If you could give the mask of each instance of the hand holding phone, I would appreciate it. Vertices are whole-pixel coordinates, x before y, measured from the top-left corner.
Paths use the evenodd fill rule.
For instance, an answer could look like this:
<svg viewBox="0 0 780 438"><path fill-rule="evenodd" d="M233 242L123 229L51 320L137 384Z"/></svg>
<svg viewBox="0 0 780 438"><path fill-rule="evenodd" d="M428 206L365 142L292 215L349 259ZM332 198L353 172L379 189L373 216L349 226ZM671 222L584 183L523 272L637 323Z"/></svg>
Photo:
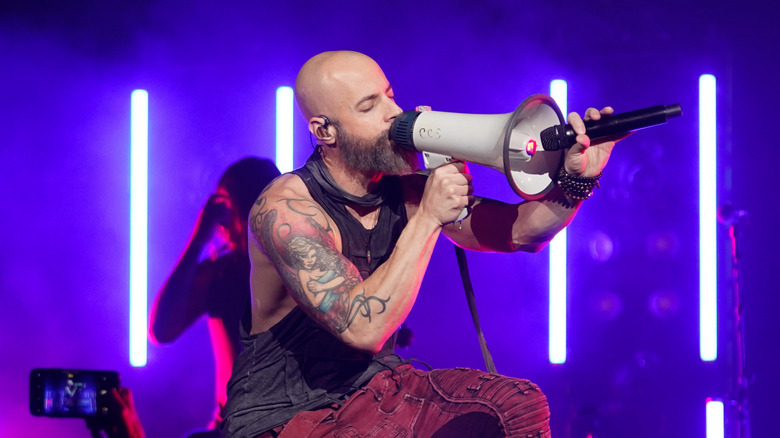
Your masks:
<svg viewBox="0 0 780 438"><path fill-rule="evenodd" d="M85 418L93 437L100 437L103 430L108 438L144 438L145 434L135 408L131 391L120 387L119 375L116 371L41 368L30 371L30 410L33 415L61 418Z"/></svg>
<svg viewBox="0 0 780 438"><path fill-rule="evenodd" d="M86 423L93 436L101 436L99 431L105 431L107 438L145 438L145 432L136 411L131 391L127 388L110 389L107 394L98 397L100 401L107 409L107 415L103 416L101 415L86 418Z"/></svg>

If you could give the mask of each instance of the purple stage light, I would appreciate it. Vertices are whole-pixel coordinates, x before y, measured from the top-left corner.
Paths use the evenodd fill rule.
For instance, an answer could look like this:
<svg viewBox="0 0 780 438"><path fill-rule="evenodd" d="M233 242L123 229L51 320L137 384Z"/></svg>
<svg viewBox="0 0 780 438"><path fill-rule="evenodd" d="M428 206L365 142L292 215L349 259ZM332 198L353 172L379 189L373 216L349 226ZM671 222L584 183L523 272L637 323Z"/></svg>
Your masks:
<svg viewBox="0 0 780 438"><path fill-rule="evenodd" d="M665 290L658 290L653 292L648 299L648 308L651 314L658 318L666 318L675 314L680 309L680 298L676 293Z"/></svg>
<svg viewBox="0 0 780 438"><path fill-rule="evenodd" d="M623 308L622 299L615 292L608 290L602 290L595 292L589 301L590 310L601 320L609 321L613 320L622 312Z"/></svg>
<svg viewBox="0 0 780 438"><path fill-rule="evenodd" d="M647 236L646 241L646 252L648 256L659 258L666 257L671 257L677 254L680 244L678 235L672 231L660 231L658 232L654 232Z"/></svg>
<svg viewBox="0 0 780 438"><path fill-rule="evenodd" d="M588 250L590 255L593 260L602 263L604 263L610 260L614 254L615 250L615 244L612 238L606 233L602 231L596 231L591 236L588 242Z"/></svg>

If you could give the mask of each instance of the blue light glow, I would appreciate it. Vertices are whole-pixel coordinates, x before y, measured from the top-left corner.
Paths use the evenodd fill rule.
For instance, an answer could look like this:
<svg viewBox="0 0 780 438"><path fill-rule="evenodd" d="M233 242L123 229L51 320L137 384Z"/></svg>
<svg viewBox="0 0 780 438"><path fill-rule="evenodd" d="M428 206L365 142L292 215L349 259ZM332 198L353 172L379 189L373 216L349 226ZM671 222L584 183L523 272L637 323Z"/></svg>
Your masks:
<svg viewBox="0 0 780 438"><path fill-rule="evenodd" d="M294 114L293 95L293 91L291 87L284 86L277 88L276 94L276 164L280 171L283 173L293 170L293 120Z"/></svg>
<svg viewBox="0 0 780 438"><path fill-rule="evenodd" d="M724 404L720 401L708 400L706 404L706 438L724 438L725 434L724 411Z"/></svg>
<svg viewBox="0 0 780 438"><path fill-rule="evenodd" d="M148 93L144 90L134 90L131 95L131 158L130 253L130 279L129 352L131 365L136 367L145 366L147 361L147 244L148 198Z"/></svg>
<svg viewBox="0 0 780 438"><path fill-rule="evenodd" d="M566 362L567 350L567 230L563 228L549 244L549 361L553 364L562 364ZM550 95L558 105L564 117L567 113L567 83L563 80L552 80L550 86Z"/></svg>
<svg viewBox="0 0 780 438"><path fill-rule="evenodd" d="M716 98L716 81L714 76L706 74L699 77L699 263L700 323L699 331L700 337L700 356L703 361L713 361L717 359L718 352L717 337L717 180L716 167L717 163Z"/></svg>

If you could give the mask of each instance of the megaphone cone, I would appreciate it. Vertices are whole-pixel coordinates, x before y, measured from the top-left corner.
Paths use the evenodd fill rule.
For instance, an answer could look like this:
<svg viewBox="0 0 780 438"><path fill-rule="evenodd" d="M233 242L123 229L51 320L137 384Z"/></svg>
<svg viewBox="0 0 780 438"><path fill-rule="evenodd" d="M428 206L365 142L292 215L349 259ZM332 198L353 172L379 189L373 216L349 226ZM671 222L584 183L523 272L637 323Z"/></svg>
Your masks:
<svg viewBox="0 0 780 438"><path fill-rule="evenodd" d="M552 126L562 125L564 120L560 110L552 98L538 93L525 99L513 113L489 115L452 113L433 111L406 111L395 119L390 131L390 137L398 146L422 152L428 168L435 167L448 161L461 160L483 165L502 172L506 175L512 189L520 196L529 200L539 199L552 189L554 183L553 178L562 163L562 151L544 151L541 146L541 131Z"/></svg>
<svg viewBox="0 0 780 438"><path fill-rule="evenodd" d="M505 128L503 154L504 171L510 185L517 194L526 199L531 200L539 199L550 191L554 184L554 178L562 164L563 152L559 150L555 151L547 151L542 148L541 132L551 126L563 124L564 119L559 108L552 98L545 95L537 94L529 97L522 102L511 116Z"/></svg>

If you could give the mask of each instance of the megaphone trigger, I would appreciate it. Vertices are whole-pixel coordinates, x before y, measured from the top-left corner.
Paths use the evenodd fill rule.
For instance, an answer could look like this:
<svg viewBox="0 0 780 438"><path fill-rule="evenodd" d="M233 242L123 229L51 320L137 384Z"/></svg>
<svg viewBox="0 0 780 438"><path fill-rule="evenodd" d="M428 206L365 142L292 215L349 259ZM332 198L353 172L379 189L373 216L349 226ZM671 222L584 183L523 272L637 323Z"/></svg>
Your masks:
<svg viewBox="0 0 780 438"><path fill-rule="evenodd" d="M462 229L462 221L464 220L470 215L471 211L471 208L472 207L468 206L463 209L461 213L458 217L454 222L458 226L458 230Z"/></svg>
<svg viewBox="0 0 780 438"><path fill-rule="evenodd" d="M423 158L426 169L434 169L446 164L456 161L452 156L439 154L430 152L422 152Z"/></svg>

